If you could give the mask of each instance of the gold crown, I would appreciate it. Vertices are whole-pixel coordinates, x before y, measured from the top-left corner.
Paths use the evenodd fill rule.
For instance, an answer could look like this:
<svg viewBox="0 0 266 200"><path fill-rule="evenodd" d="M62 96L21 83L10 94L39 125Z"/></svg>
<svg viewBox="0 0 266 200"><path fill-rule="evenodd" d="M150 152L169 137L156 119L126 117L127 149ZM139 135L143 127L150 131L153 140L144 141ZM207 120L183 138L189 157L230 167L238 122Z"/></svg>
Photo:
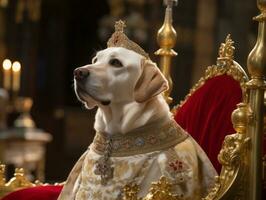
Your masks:
<svg viewBox="0 0 266 200"><path fill-rule="evenodd" d="M124 22L121 20L120 20L115 23L115 31L110 38L107 43L107 47L122 47L135 52L147 58L149 58L149 56L139 45L132 41L125 35L123 31L126 26Z"/></svg>

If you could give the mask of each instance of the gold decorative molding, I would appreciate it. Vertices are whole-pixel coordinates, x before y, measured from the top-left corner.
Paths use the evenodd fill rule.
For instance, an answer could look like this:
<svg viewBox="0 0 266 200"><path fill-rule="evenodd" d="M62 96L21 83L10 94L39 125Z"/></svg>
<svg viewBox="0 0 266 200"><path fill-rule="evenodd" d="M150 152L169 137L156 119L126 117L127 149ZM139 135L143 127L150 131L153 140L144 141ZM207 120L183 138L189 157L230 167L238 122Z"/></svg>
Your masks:
<svg viewBox="0 0 266 200"><path fill-rule="evenodd" d="M231 38L230 33L226 38L225 43L222 43L219 49L219 58L218 56L216 65L209 66L206 70L204 76L190 89L189 93L185 97L180 103L173 107L172 112L174 114L176 114L177 110L185 104L185 103L189 98L189 97L193 95L195 91L205 84L206 81L217 76L223 75L225 74L231 77L235 80L238 81L242 90L243 95L243 99L246 99L246 92L245 84L248 80L248 76L247 75L243 69L237 62L233 60L234 56L235 47L233 46L234 42Z"/></svg>

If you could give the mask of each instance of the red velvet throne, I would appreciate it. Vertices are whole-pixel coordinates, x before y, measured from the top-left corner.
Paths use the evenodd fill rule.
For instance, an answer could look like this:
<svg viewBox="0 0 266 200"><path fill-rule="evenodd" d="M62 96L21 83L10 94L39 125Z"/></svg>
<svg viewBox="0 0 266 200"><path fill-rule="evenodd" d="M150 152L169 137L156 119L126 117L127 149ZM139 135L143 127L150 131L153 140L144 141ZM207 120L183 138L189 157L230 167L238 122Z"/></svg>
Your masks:
<svg viewBox="0 0 266 200"><path fill-rule="evenodd" d="M219 67L219 60L218 62L218 66L212 66L207 69L204 77L197 83L183 102L182 102L173 109L174 116L177 123L178 123L196 140L206 153L212 162L217 171L220 172L221 166L218 161L217 156L222 146L223 141L226 135L229 134L235 133L231 120L231 113L236 109L236 105L242 101L242 92L241 83L244 83L248 79L241 67L235 62L231 65Z"/></svg>

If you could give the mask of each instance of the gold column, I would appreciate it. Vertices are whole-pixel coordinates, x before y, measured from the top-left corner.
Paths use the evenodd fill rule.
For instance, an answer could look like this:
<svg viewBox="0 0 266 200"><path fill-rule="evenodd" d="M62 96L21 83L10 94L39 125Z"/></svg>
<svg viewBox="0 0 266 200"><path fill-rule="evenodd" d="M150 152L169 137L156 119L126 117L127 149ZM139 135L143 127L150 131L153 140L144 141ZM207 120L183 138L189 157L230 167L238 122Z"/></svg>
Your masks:
<svg viewBox="0 0 266 200"><path fill-rule="evenodd" d="M252 200L256 200L261 199L262 169L262 151L263 129L263 116L264 92L266 84L265 80L266 62L266 0L257 0L257 5L261 13L261 14L253 19L259 22L258 31L258 35L256 45L250 53L248 57L247 63L248 69L251 79L246 85L248 93L249 102L248 102L253 113L252 112L253 117L252 121L248 126L248 135L251 139L250 151L249 158L250 167L249 176L249 185L248 189L249 197L246 199Z"/></svg>
<svg viewBox="0 0 266 200"><path fill-rule="evenodd" d="M169 105L172 101L172 97L171 99L170 94L172 90L173 85L170 73L171 73L170 66L171 68L171 61L172 57L177 55L177 53L172 49L175 45L176 43L177 35L175 30L172 25L172 10L173 4L177 2L177 0L164 0L164 2L167 7L165 13L165 17L163 26L160 28L157 34L157 41L160 47L160 49L155 52L155 55L159 55L161 57L160 60L160 68L162 72L168 81L169 85L169 89L164 93L164 97Z"/></svg>

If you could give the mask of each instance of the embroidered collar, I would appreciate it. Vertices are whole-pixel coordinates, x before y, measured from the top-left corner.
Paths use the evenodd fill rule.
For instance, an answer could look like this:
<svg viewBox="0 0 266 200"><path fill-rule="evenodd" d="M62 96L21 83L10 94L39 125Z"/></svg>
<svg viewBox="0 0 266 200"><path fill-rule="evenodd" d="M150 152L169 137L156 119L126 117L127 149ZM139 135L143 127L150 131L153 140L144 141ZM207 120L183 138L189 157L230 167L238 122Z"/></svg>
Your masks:
<svg viewBox="0 0 266 200"><path fill-rule="evenodd" d="M109 152L109 156L118 157L129 156L139 154L147 153L160 150L167 149L185 140L188 136L186 132L173 120L169 120L165 122L165 120L158 120L153 123L136 129L126 134L116 134L111 136L101 132L97 132L91 147L95 152L102 155L106 153L107 149Z"/></svg>

